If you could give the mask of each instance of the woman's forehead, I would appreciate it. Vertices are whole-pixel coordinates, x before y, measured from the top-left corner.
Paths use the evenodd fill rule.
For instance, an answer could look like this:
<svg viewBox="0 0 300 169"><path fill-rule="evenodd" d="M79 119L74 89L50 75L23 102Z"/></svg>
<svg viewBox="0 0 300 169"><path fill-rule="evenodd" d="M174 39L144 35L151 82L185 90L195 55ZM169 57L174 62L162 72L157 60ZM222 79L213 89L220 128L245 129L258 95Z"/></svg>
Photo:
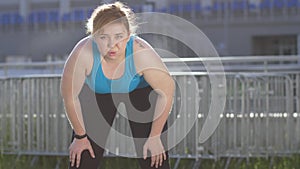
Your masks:
<svg viewBox="0 0 300 169"><path fill-rule="evenodd" d="M100 29L99 32L101 34L113 35L123 33L127 33L127 31L125 25L122 23L109 23L111 24L107 24Z"/></svg>

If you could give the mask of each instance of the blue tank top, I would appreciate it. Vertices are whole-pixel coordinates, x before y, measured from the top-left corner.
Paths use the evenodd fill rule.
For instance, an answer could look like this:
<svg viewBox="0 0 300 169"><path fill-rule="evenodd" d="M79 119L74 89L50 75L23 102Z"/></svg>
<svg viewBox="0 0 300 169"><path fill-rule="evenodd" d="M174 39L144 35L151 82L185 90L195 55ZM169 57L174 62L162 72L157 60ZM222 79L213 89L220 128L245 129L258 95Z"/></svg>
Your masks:
<svg viewBox="0 0 300 169"><path fill-rule="evenodd" d="M133 53L133 44L134 38L132 35L126 46L125 57L125 69L123 74L120 78L116 79L109 79L104 75L101 63L100 54L97 44L93 41L92 43L93 55L93 65L91 73L86 77L85 82L89 87L91 89L96 93L104 94L107 93L128 93L138 88L143 88L149 86L149 84L145 81L144 77L137 74L136 69L134 64Z"/></svg>

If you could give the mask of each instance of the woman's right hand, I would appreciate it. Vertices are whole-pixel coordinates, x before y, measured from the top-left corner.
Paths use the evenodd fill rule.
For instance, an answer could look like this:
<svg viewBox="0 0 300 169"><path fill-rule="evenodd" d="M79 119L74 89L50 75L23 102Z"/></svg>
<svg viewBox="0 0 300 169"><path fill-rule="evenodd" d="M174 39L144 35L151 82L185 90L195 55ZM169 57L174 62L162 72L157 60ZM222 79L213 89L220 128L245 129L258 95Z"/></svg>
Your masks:
<svg viewBox="0 0 300 169"><path fill-rule="evenodd" d="M69 156L72 168L74 165L76 160L76 167L78 168L80 164L81 154L84 150L88 150L89 151L92 158L95 158L94 152L90 143L90 142L87 137L80 139L78 139L74 138L74 139L69 148Z"/></svg>

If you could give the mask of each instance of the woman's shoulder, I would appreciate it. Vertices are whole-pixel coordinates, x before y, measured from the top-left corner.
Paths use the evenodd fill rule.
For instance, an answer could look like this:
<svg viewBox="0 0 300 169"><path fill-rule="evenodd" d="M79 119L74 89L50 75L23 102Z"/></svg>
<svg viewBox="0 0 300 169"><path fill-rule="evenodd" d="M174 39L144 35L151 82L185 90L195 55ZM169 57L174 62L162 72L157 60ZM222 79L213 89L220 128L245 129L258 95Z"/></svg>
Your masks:
<svg viewBox="0 0 300 169"><path fill-rule="evenodd" d="M135 52L145 49L150 49L152 48L150 44L144 39L138 36L134 36L133 41L134 48L134 52Z"/></svg>
<svg viewBox="0 0 300 169"><path fill-rule="evenodd" d="M92 38L90 36L86 36L88 37L85 37L79 40L76 44L74 48L74 50L84 50L86 51L91 50L92 44Z"/></svg>
<svg viewBox="0 0 300 169"><path fill-rule="evenodd" d="M137 72L139 72L139 74L143 74L143 71L146 70L151 70L148 68L155 68L153 67L159 68L164 70L166 69L159 55L147 41L142 38L138 37L137 37L135 38L134 39L134 59L136 67Z"/></svg>
<svg viewBox="0 0 300 169"><path fill-rule="evenodd" d="M92 39L89 37L85 37L83 38L77 42L71 53L69 57L74 57L79 59L80 58L85 60L86 59L90 58L91 55L92 57Z"/></svg>
<svg viewBox="0 0 300 169"><path fill-rule="evenodd" d="M93 63L93 59L92 44L92 39L89 37L85 37L83 38L77 42L75 46L71 52L67 60L71 60L69 61L74 60L70 63L78 64L89 71L90 70Z"/></svg>

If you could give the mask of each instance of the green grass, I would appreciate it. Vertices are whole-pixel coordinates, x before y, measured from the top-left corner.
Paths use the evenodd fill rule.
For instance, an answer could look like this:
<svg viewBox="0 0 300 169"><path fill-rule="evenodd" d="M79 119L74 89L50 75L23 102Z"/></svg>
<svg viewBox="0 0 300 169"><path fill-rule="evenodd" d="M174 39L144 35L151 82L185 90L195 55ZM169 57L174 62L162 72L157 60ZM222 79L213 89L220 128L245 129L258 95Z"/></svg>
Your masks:
<svg viewBox="0 0 300 169"><path fill-rule="evenodd" d="M227 164L227 158L223 158L216 160L201 159L199 169L223 169L227 165L228 165L228 169L300 169L300 155L294 155L289 157L260 158L252 158L248 159L232 158L230 163ZM19 156L15 155L6 155L0 154L0 169L56 169L57 166L60 169L68 169L68 157L50 156L33 156L23 155ZM100 169L140 169L138 163L136 159L132 159L120 157L111 158L105 157L101 164ZM179 164L178 169L191 169L193 166L195 161L192 159L181 159ZM176 159L170 159L171 168L175 166ZM271 163L273 161L273 165L269 168Z"/></svg>

